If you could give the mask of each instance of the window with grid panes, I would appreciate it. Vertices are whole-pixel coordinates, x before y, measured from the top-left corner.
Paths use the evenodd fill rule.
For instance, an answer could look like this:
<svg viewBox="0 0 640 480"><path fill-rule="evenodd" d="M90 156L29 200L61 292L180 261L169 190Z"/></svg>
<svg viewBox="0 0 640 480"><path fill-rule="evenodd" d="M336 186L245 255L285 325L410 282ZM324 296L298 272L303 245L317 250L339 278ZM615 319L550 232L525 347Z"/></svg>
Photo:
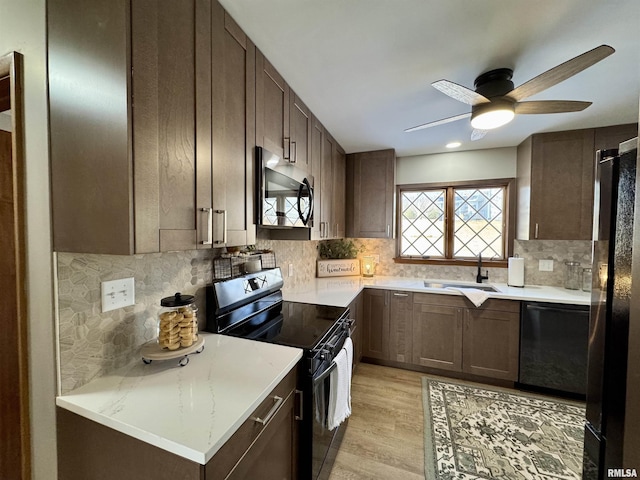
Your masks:
<svg viewBox="0 0 640 480"><path fill-rule="evenodd" d="M487 260L505 260L508 254L509 189L512 179L469 183L458 183L454 185L404 185L398 187L398 257L405 259L448 260L464 260L475 259L480 255Z"/></svg>

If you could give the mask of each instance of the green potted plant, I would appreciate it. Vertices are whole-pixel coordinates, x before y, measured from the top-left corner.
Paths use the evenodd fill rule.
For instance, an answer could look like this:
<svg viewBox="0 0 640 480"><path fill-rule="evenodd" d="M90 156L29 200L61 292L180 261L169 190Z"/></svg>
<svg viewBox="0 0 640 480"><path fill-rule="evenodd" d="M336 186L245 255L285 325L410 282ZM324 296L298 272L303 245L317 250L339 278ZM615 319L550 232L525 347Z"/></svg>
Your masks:
<svg viewBox="0 0 640 480"><path fill-rule="evenodd" d="M317 263L317 273L318 277L356 275L360 275L360 262L356 256L365 249L362 245L358 246L353 240L343 239L335 239L333 240L321 241L318 246L319 256L320 258Z"/></svg>
<svg viewBox="0 0 640 480"><path fill-rule="evenodd" d="M340 239L321 241L318 246L320 259L356 259L359 252L363 251L364 247L355 245L354 240Z"/></svg>

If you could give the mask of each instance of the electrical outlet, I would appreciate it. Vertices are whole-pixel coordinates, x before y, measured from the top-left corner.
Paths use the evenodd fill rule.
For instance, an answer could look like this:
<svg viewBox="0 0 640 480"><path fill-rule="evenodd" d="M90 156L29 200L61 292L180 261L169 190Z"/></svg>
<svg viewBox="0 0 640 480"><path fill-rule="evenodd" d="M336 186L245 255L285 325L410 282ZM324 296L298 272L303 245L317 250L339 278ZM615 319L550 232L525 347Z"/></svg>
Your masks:
<svg viewBox="0 0 640 480"><path fill-rule="evenodd" d="M105 312L128 306L135 305L134 277L104 282L101 283L102 303L102 312Z"/></svg>
<svg viewBox="0 0 640 480"><path fill-rule="evenodd" d="M552 260L541 260L543 259L539 260L539 271L545 271L549 272L553 271L554 267L553 263L555 262Z"/></svg>

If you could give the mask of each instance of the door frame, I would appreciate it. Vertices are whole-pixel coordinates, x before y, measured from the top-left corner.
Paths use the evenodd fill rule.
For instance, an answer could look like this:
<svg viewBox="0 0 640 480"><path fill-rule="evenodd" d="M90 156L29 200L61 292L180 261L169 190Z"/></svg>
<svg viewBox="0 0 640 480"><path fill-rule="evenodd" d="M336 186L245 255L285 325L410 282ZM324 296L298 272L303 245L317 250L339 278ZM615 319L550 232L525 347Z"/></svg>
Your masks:
<svg viewBox="0 0 640 480"><path fill-rule="evenodd" d="M13 210L13 223L10 227L12 231L14 243L13 260L15 267L15 283L13 291L4 292L5 298L14 303L10 306L16 314L4 320L14 322L14 336L1 342L8 344L10 355L16 357L7 359L6 368L12 368L9 378L12 384L7 387L18 390L19 395L18 405L12 406L13 410L1 423L11 422L11 431L19 431L18 441L10 444L9 449L3 448L1 452L3 456L2 463L9 461L10 474L11 478L26 480L31 478L31 434L29 408L29 363L27 329L26 260L25 210L24 128L23 81L23 56L16 51L0 57L0 79L9 79L9 98L7 103L6 96L0 99L0 105L4 111L8 105L11 110L11 171ZM2 392L7 386L2 386Z"/></svg>

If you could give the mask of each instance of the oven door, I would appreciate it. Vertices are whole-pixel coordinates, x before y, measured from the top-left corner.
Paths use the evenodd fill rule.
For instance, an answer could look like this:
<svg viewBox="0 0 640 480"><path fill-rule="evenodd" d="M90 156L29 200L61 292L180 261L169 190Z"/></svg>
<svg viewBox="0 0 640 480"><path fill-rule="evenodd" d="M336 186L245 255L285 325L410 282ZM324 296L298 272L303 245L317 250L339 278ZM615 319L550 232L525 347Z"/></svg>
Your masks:
<svg viewBox="0 0 640 480"><path fill-rule="evenodd" d="M331 430L327 429L327 419L330 389L330 376L336 365L333 361L333 355L340 351L346 338L349 334L349 329L340 332L332 352L325 357L313 376L312 387L312 480L323 480L328 478L345 430L345 423Z"/></svg>

